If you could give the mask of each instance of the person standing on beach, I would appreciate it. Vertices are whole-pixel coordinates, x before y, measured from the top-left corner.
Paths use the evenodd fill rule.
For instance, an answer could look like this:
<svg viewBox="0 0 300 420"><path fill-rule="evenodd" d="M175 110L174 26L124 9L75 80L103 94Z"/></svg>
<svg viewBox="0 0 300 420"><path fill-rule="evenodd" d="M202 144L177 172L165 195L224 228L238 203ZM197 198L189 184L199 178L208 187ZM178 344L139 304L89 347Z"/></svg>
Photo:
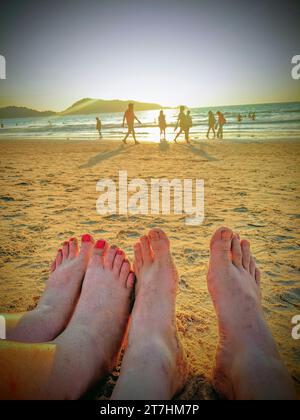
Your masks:
<svg viewBox="0 0 300 420"><path fill-rule="evenodd" d="M239 113L237 116L237 120L239 123L242 122L243 118L241 114Z"/></svg>
<svg viewBox="0 0 300 420"><path fill-rule="evenodd" d="M208 116L208 128L209 126L206 137L209 139L210 132L212 129L213 133L214 137L213 136L214 140L216 135L215 131L215 127L216 123L214 113L211 111L209 111Z"/></svg>
<svg viewBox="0 0 300 420"><path fill-rule="evenodd" d="M160 140L163 134L163 140L166 141L166 127L167 127L165 115L163 111L160 111L159 118L160 137Z"/></svg>
<svg viewBox="0 0 300 420"><path fill-rule="evenodd" d="M99 134L99 138L102 139L102 125L101 121L97 116L96 119L96 130L97 130Z"/></svg>
<svg viewBox="0 0 300 420"><path fill-rule="evenodd" d="M191 114L191 111L189 111L187 112L186 123L186 128L185 135L186 141L189 145L190 143L189 136L190 130L193 126L193 122Z"/></svg>
<svg viewBox="0 0 300 420"><path fill-rule="evenodd" d="M130 134L132 134L134 140L136 145L140 143L136 140L134 125L134 121L136 120L139 124L141 124L140 120L137 118L134 112L134 105L133 103L129 103L127 111L124 114L122 127L124 128L125 126L125 121L126 121L128 128L127 134L126 135L123 141L124 144L127 144L127 141L126 141Z"/></svg>
<svg viewBox="0 0 300 420"><path fill-rule="evenodd" d="M177 143L177 140L182 133L186 133L187 127L187 117L185 113L185 107L183 106L180 107L180 112L178 116L176 126L174 130L176 132L179 126L180 130L177 134L174 140L175 143Z"/></svg>
<svg viewBox="0 0 300 420"><path fill-rule="evenodd" d="M218 111L217 113L218 119L218 127L217 138L219 139L223 139L223 127L226 123L227 122L222 112Z"/></svg>

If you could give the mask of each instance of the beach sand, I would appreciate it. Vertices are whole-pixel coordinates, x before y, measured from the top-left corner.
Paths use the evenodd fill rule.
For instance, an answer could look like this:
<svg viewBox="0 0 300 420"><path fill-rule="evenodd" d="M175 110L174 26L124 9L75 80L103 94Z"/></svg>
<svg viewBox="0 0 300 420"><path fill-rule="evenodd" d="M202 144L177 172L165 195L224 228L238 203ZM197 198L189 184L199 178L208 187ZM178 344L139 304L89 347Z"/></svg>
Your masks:
<svg viewBox="0 0 300 420"><path fill-rule="evenodd" d="M122 146L118 143L100 141L15 140L0 140L1 157L0 170L0 215L1 231L0 254L0 312L15 312L28 310L34 306L44 287L50 263L62 241L89 232L99 239L103 238L122 247L132 259L134 244L141 234L156 226L165 230L172 241L173 253L180 275L177 315L180 334L190 360L191 372L186 388L180 395L179 399L217 399L209 382L217 343L216 319L206 285L206 276L210 237L217 228L223 225L230 226L252 242L252 249L263 272L262 290L265 313L284 360L293 376L300 396L300 343L291 338L292 316L300 315L299 252L300 241L299 220L300 143L288 141L283 142L247 143L208 141L193 146L148 144ZM142 178L146 180L153 178L196 178L205 180L205 220L202 226L193 227L185 225L183 216L115 216L101 217L96 212L96 201L100 194L96 192L96 184L99 179L108 177L118 180L118 170L127 170L129 178ZM108 398L118 375L118 369L106 382L98 385L90 396L94 398Z"/></svg>

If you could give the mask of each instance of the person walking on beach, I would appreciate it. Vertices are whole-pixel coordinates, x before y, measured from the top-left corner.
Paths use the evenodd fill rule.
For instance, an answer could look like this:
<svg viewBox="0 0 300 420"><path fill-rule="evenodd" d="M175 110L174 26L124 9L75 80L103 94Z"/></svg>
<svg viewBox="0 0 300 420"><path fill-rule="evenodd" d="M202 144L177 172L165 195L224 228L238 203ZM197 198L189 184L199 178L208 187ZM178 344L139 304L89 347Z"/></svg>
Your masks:
<svg viewBox="0 0 300 420"><path fill-rule="evenodd" d="M99 134L99 138L102 139L102 125L101 121L97 116L96 119L96 130L97 130Z"/></svg>
<svg viewBox="0 0 300 420"><path fill-rule="evenodd" d="M193 126L193 122L191 114L191 111L189 111L187 112L186 123L186 128L185 135L186 141L189 145L190 143L189 137L190 131L190 130Z"/></svg>
<svg viewBox="0 0 300 420"><path fill-rule="evenodd" d="M227 122L222 112L218 111L217 113L218 119L218 127L217 138L219 139L223 139L223 127L226 123Z"/></svg>
<svg viewBox="0 0 300 420"><path fill-rule="evenodd" d="M163 111L160 111L159 118L160 137L160 140L163 134L163 140L166 141L166 127L167 127L165 115Z"/></svg>
<svg viewBox="0 0 300 420"><path fill-rule="evenodd" d="M214 136L214 140L216 135L215 128L216 123L214 113L211 111L209 111L208 116L208 128L209 126L206 137L209 139L210 131L212 130Z"/></svg>
<svg viewBox="0 0 300 420"><path fill-rule="evenodd" d="M175 143L177 143L177 140L181 134L186 133L187 127L187 117L185 113L185 107L183 106L180 107L180 112L178 116L176 126L174 130L176 132L179 126L180 130L177 134L174 140Z"/></svg>
<svg viewBox="0 0 300 420"><path fill-rule="evenodd" d="M140 143L136 140L134 125L134 123L135 119L139 124L141 124L140 120L137 118L134 112L134 104L130 103L127 110L124 114L122 127L124 128L125 126L125 121L126 121L128 129L127 133L123 141L124 144L127 144L127 138L128 138L131 133L132 135L136 145Z"/></svg>

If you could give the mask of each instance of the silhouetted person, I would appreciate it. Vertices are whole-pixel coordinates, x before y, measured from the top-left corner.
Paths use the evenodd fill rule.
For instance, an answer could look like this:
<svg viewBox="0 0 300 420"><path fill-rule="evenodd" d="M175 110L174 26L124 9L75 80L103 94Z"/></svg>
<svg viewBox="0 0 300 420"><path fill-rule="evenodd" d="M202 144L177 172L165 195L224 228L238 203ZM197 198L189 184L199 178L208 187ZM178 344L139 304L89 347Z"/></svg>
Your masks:
<svg viewBox="0 0 300 420"><path fill-rule="evenodd" d="M242 122L243 118L241 114L239 113L237 116L237 120L239 123Z"/></svg>
<svg viewBox="0 0 300 420"><path fill-rule="evenodd" d="M187 114L186 119L186 123L185 138L187 143L191 143L190 142L189 138L190 130L193 126L193 122L191 114L191 111L188 111Z"/></svg>
<svg viewBox="0 0 300 420"><path fill-rule="evenodd" d="M179 126L180 130L177 134L174 140L175 143L177 143L177 140L180 135L186 132L187 126L187 117L184 111L185 111L185 107L183 106L180 107L180 112L178 116L176 126L174 130L176 132Z"/></svg>
<svg viewBox="0 0 300 420"><path fill-rule="evenodd" d="M214 113L211 111L209 111L208 116L208 128L209 126L206 137L209 138L210 132L212 129L214 136L213 138L215 139L216 134L215 131L215 127L216 123Z"/></svg>
<svg viewBox="0 0 300 420"><path fill-rule="evenodd" d="M223 127L226 123L226 120L222 112L218 111L217 113L218 119L218 127L217 138L219 139L223 139Z"/></svg>
<svg viewBox="0 0 300 420"><path fill-rule="evenodd" d="M252 120L255 121L256 119L256 114L254 111L252 114Z"/></svg>
<svg viewBox="0 0 300 420"><path fill-rule="evenodd" d="M102 136L102 125L101 121L97 116L96 118L96 130L97 130L99 134L99 137L101 140Z"/></svg>
<svg viewBox="0 0 300 420"><path fill-rule="evenodd" d="M160 139L163 134L163 139L166 140L166 127L167 127L165 115L163 111L160 111L159 117L158 121L159 120L160 135Z"/></svg>
<svg viewBox="0 0 300 420"><path fill-rule="evenodd" d="M124 144L127 144L126 140L131 133L133 137L136 145L140 143L136 140L134 125L134 121L136 120L140 125L141 123L134 113L134 104L130 103L127 110L124 114L123 121L123 125L121 126L125 127L125 120L126 122L128 127L128 131L123 141Z"/></svg>
<svg viewBox="0 0 300 420"><path fill-rule="evenodd" d="M0 124L1 128L4 128L4 125L1 121L1 126Z"/></svg>

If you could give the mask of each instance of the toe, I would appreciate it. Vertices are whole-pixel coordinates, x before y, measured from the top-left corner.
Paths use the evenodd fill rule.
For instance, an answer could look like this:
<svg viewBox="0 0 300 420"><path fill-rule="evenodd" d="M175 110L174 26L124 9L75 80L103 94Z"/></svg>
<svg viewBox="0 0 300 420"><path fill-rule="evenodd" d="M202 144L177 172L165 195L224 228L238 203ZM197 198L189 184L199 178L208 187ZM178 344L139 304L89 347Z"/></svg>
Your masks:
<svg viewBox="0 0 300 420"><path fill-rule="evenodd" d="M128 278L130 272L131 266L130 268L130 263L126 260L125 259L121 267L120 274L120 281L123 286L126 287L127 278Z"/></svg>
<svg viewBox="0 0 300 420"><path fill-rule="evenodd" d="M104 260L106 253L108 249L108 245L106 241L104 240L98 240L95 244L92 257L93 263L100 264L103 268L104 266Z"/></svg>
<svg viewBox="0 0 300 420"><path fill-rule="evenodd" d="M242 254L242 261L244 269L250 272L250 265L251 255L250 246L250 242L246 240L244 240L241 242Z"/></svg>
<svg viewBox="0 0 300 420"><path fill-rule="evenodd" d="M63 256L62 249L59 249L57 254L55 262L56 264L56 268L61 265L61 264L63 260Z"/></svg>
<svg viewBox="0 0 300 420"><path fill-rule="evenodd" d="M57 262L53 261L50 267L50 273L53 273L56 269L56 263Z"/></svg>
<svg viewBox="0 0 300 420"><path fill-rule="evenodd" d="M92 236L88 234L86 234L82 236L81 244L80 255L86 262L88 262L92 254L92 253L94 246L94 240Z"/></svg>
<svg viewBox="0 0 300 420"><path fill-rule="evenodd" d="M221 228L216 231L212 238L210 247L212 256L216 256L220 257L228 262L231 262L231 253L233 234L232 230L231 230L227 228Z"/></svg>
<svg viewBox="0 0 300 420"><path fill-rule="evenodd" d="M147 265L151 264L153 260L152 257L152 253L149 240L147 236L143 236L140 240L141 247L143 260L145 265Z"/></svg>
<svg viewBox="0 0 300 420"><path fill-rule="evenodd" d="M154 254L154 258L157 259L165 257L170 251L170 242L165 232L160 229L154 229L150 231L148 235L150 243L152 249Z"/></svg>
<svg viewBox="0 0 300 420"><path fill-rule="evenodd" d="M123 251L119 249L120 250L117 250L116 256L113 265L113 272L117 277L121 275L120 274L121 268L125 259L125 255Z"/></svg>
<svg viewBox="0 0 300 420"><path fill-rule="evenodd" d="M252 255L251 254L250 263L250 272L251 276L255 279L256 265L255 259L254 259Z"/></svg>
<svg viewBox="0 0 300 420"><path fill-rule="evenodd" d="M143 261L141 245L140 243L137 243L134 248L134 263L135 271L138 272L142 269L143 265Z"/></svg>
<svg viewBox="0 0 300 420"><path fill-rule="evenodd" d="M260 287L261 283L261 271L257 268L256 267L255 274L255 279L258 286Z"/></svg>
<svg viewBox="0 0 300 420"><path fill-rule="evenodd" d="M127 289L133 289L135 282L135 274L132 272L130 272L127 279L127 284L126 282Z"/></svg>
<svg viewBox="0 0 300 420"><path fill-rule="evenodd" d="M238 235L234 235L232 242L232 261L235 266L239 268L242 268L242 250L240 240Z"/></svg>
<svg viewBox="0 0 300 420"><path fill-rule="evenodd" d="M111 246L108 250L106 255L104 263L104 267L108 270L112 271L114 262L118 249L116 246Z"/></svg>
<svg viewBox="0 0 300 420"><path fill-rule="evenodd" d="M72 259L76 258L78 256L79 250L78 246L78 242L77 238L71 238L69 241L69 258Z"/></svg>
<svg viewBox="0 0 300 420"><path fill-rule="evenodd" d="M62 250L63 260L64 262L67 258L68 260L69 254L69 242L67 241L63 243Z"/></svg>

